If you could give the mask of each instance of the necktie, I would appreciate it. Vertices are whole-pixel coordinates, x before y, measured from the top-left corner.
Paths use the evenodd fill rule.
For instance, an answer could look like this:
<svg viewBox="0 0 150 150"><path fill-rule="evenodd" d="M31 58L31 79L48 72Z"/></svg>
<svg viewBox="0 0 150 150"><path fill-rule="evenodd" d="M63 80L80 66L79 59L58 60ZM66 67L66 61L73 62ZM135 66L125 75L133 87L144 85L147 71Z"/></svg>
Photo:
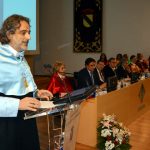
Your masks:
<svg viewBox="0 0 150 150"><path fill-rule="evenodd" d="M104 81L104 77L101 71L100 72L100 79L103 83Z"/></svg>
<svg viewBox="0 0 150 150"><path fill-rule="evenodd" d="M94 81L93 72L90 72L91 77L92 85L94 85Z"/></svg>

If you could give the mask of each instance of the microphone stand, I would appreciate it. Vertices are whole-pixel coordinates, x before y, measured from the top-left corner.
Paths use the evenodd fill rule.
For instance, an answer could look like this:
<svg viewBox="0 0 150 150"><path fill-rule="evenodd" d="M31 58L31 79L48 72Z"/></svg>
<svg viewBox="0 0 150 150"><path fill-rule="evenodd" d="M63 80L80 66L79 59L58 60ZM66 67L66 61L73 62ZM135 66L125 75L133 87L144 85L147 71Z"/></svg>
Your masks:
<svg viewBox="0 0 150 150"><path fill-rule="evenodd" d="M60 81L64 87L65 92L67 93L66 96L68 97L69 103L66 103L71 106L72 102L70 94L67 88L67 87L66 83L64 79L59 78L60 80ZM60 150L64 149L63 148L64 140L64 133L62 127L63 129L63 121L62 121L61 128L62 129L61 132L62 130L61 134L60 138L61 136L60 141ZM62 120L64 120L65 122L65 119L66 114L65 112L63 116L64 118ZM66 76L65 77L66 79ZM70 108L70 107L69 106L69 108Z"/></svg>
<svg viewBox="0 0 150 150"><path fill-rule="evenodd" d="M48 134L48 150L50 150L50 142L51 144L50 137L50 128L49 117L48 113L46 114L47 118L47 124L48 128L47 126Z"/></svg>
<svg viewBox="0 0 150 150"><path fill-rule="evenodd" d="M66 96L68 97L69 103L71 106L72 102L71 97L69 91L68 92L67 87L65 82L64 80L64 84L65 90L67 94Z"/></svg>
<svg viewBox="0 0 150 150"><path fill-rule="evenodd" d="M60 82L62 82L62 84L64 87L65 92L68 93L66 95L68 98L70 106L72 103L71 97L69 92L65 81L66 75L64 79L61 79L60 77ZM73 74L71 73L67 73L65 71L64 74ZM62 73L63 73L63 72L59 72Z"/></svg>

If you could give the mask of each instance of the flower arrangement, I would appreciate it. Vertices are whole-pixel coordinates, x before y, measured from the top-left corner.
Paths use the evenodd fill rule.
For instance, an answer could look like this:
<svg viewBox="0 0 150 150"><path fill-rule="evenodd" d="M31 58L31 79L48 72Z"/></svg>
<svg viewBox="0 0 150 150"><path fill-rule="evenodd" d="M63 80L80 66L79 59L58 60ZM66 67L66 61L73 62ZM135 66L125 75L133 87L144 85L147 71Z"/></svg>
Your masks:
<svg viewBox="0 0 150 150"><path fill-rule="evenodd" d="M98 122L97 132L98 132L97 136L98 140L97 138L98 143L97 144L97 148L101 150L128 150L132 147L131 146L129 143L130 132L129 131L126 127L123 126L123 124L118 122L115 115L109 115L103 114L103 118Z"/></svg>

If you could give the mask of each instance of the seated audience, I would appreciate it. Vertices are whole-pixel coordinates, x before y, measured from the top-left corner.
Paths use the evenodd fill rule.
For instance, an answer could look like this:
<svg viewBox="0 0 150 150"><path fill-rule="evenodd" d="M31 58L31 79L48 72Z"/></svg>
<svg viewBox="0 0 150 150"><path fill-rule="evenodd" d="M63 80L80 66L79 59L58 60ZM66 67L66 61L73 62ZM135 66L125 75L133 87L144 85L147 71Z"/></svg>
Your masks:
<svg viewBox="0 0 150 150"><path fill-rule="evenodd" d="M123 53L123 58L121 59L124 59L128 61L128 64L130 64L130 60L128 56L129 55L125 53L124 55Z"/></svg>
<svg viewBox="0 0 150 150"><path fill-rule="evenodd" d="M104 62L99 59L97 62L96 67L94 70L95 74L97 74L99 82L99 86L100 85L105 82L104 77L103 69L105 65Z"/></svg>
<svg viewBox="0 0 150 150"><path fill-rule="evenodd" d="M136 62L137 60L135 55L131 55L130 60L130 64L129 65L132 73L135 73L140 74L141 70L136 64Z"/></svg>
<svg viewBox="0 0 150 150"><path fill-rule="evenodd" d="M123 54L122 59L124 59L128 60L129 58L128 59L128 54L124 53L126 54Z"/></svg>
<svg viewBox="0 0 150 150"><path fill-rule="evenodd" d="M121 53L118 53L116 56L116 58L117 66L121 65L123 57Z"/></svg>
<svg viewBox="0 0 150 150"><path fill-rule="evenodd" d="M149 55L148 62L148 66L150 72L150 57Z"/></svg>
<svg viewBox="0 0 150 150"><path fill-rule="evenodd" d="M65 95L69 92L73 91L73 89L69 79L66 75L65 73L66 69L64 63L62 62L56 62L54 65L54 72L50 79L49 85L48 86L48 90L52 92L54 96L59 97L61 97Z"/></svg>
<svg viewBox="0 0 150 150"><path fill-rule="evenodd" d="M139 53L137 53L137 58L136 65L140 68L141 72L148 72L148 63L144 58L143 54Z"/></svg>
<svg viewBox="0 0 150 150"><path fill-rule="evenodd" d="M107 57L105 53L101 53L100 58L99 57L100 61L103 61L106 66L108 62L107 60Z"/></svg>
<svg viewBox="0 0 150 150"><path fill-rule="evenodd" d="M130 78L131 76L131 72L130 68L128 64L128 60L127 59L123 59L121 64L117 67L116 71L117 75L117 77L119 80L125 78Z"/></svg>
<svg viewBox="0 0 150 150"><path fill-rule="evenodd" d="M116 67L117 63L115 57L114 59L113 57L108 60L108 65L105 66L103 70L104 74L105 81L107 82L108 78L110 77L117 76L116 71Z"/></svg>
<svg viewBox="0 0 150 150"><path fill-rule="evenodd" d="M98 77L95 73L94 70L96 66L96 62L95 59L91 58L87 58L85 61L85 67L78 72L78 87L79 89L82 88L94 85L100 86L98 87L103 88L107 85L102 84L101 86L98 79Z"/></svg>

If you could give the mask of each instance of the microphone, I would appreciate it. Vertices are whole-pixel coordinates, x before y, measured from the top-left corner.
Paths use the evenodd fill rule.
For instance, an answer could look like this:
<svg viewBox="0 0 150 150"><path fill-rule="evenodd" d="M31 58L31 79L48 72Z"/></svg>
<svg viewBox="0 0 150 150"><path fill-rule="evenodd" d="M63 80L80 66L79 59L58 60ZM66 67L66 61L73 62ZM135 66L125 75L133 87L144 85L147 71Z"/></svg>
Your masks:
<svg viewBox="0 0 150 150"><path fill-rule="evenodd" d="M44 64L43 67L46 68L53 68L51 64Z"/></svg>
<svg viewBox="0 0 150 150"><path fill-rule="evenodd" d="M53 68L51 64L44 64L43 66L46 71L50 73L51 76L53 73Z"/></svg>
<svg viewBox="0 0 150 150"><path fill-rule="evenodd" d="M65 74L74 75L73 73L65 72Z"/></svg>

